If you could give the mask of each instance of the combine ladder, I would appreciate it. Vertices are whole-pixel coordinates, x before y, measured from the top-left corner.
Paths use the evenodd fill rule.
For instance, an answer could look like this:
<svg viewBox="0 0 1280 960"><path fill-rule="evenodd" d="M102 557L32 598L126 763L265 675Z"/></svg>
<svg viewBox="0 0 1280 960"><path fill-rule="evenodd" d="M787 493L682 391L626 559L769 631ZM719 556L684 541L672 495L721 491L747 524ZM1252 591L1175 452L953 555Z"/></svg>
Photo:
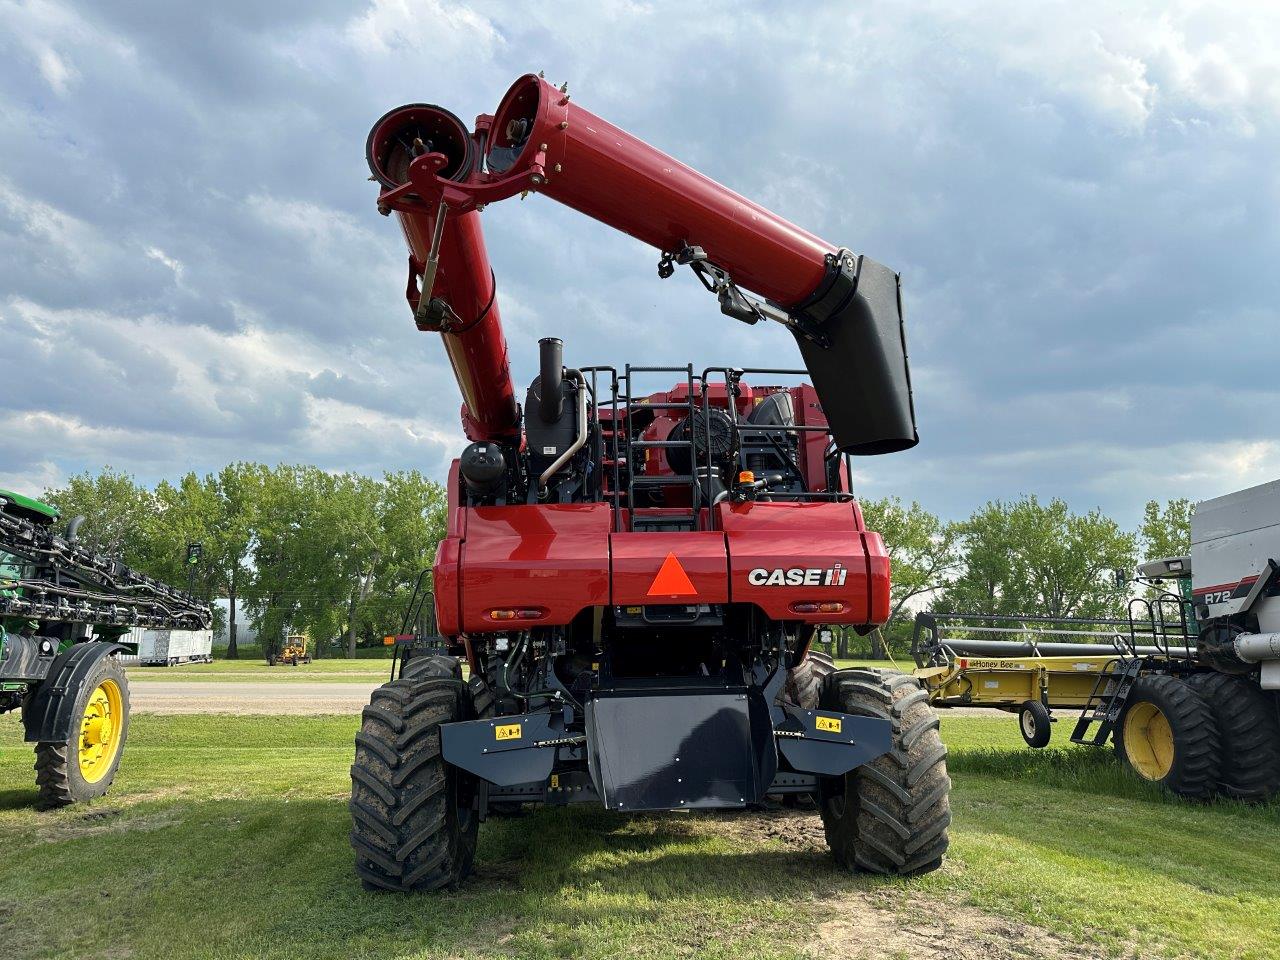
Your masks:
<svg viewBox="0 0 1280 960"><path fill-rule="evenodd" d="M688 440L645 440L633 438L628 430L621 435L624 458L629 467L626 491L628 511L629 529L636 532L647 530L697 530L701 496L698 481L699 458L693 431L697 412L706 389L703 379L695 379L692 363L683 367L665 366L633 366L628 364L621 379L626 389L621 403L628 416L642 401L645 409L665 414L669 411L685 414L690 425ZM685 374L687 394L685 401L663 402L649 402L634 392L635 374ZM639 472L640 466L632 451L683 449L688 451L691 474L646 475ZM670 510L658 515L635 515L638 489L662 489L682 486L689 487L689 507Z"/></svg>
<svg viewBox="0 0 1280 960"><path fill-rule="evenodd" d="M1145 660L1139 657L1114 659L1099 676L1089 698L1078 719L1070 738L1073 743L1095 746L1104 745L1119 721L1130 691L1143 670ZM1098 728L1090 730L1094 723L1098 723Z"/></svg>

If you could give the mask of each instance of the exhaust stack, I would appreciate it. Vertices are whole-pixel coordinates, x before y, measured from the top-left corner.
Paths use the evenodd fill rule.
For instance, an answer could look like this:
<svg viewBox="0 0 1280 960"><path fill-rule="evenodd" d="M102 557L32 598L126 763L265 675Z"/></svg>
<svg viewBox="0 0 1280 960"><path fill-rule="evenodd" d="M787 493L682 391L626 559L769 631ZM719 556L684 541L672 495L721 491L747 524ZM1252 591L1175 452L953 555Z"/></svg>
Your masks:
<svg viewBox="0 0 1280 960"><path fill-rule="evenodd" d="M563 342L557 338L544 338L539 341L540 353L539 398L539 415L543 422L550 424L559 422L563 412Z"/></svg>

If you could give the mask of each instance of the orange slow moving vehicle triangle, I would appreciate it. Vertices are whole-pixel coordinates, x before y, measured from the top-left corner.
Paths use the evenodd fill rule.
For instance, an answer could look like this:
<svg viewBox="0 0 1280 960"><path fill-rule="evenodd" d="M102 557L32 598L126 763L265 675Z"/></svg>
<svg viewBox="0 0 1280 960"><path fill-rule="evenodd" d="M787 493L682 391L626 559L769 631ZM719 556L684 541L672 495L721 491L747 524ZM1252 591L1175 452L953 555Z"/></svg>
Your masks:
<svg viewBox="0 0 1280 960"><path fill-rule="evenodd" d="M648 591L647 596L697 596L697 591L680 563L673 552L669 552Z"/></svg>

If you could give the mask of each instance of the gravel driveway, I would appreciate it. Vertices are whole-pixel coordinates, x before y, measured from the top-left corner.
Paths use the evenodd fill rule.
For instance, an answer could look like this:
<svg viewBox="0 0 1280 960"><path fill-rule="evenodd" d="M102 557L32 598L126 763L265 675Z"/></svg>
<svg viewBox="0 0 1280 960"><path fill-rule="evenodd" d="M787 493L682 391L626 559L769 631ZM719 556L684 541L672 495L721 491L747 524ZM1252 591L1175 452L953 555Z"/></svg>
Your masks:
<svg viewBox="0 0 1280 960"><path fill-rule="evenodd" d="M304 682L166 681L149 681L130 684L130 698L133 711L166 714L197 714L220 713L282 715L346 714L357 715L369 701L371 693L381 682Z"/></svg>

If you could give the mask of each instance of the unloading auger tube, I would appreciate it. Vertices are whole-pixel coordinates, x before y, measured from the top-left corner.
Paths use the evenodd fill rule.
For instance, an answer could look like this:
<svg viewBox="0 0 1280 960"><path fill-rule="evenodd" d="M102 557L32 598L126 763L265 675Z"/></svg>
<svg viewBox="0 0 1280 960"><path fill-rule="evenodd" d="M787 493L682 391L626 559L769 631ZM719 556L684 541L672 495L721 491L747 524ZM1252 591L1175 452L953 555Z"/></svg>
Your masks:
<svg viewBox="0 0 1280 960"><path fill-rule="evenodd" d="M721 185L586 110L540 76L528 74L512 84L493 115L480 115L472 132L451 112L431 104L410 104L388 112L372 128L365 151L373 176L382 186L378 209L399 218L410 250L407 295L419 329L440 332L463 397L463 426L471 440L503 441L519 434L519 413L500 319L495 276L490 266L478 213L485 205L529 192L541 193L658 249L660 277L670 276L676 264L690 266L728 315L752 324L765 319L781 322L794 334L839 450L856 455L896 452L917 444L897 273L879 263L821 239Z"/></svg>

